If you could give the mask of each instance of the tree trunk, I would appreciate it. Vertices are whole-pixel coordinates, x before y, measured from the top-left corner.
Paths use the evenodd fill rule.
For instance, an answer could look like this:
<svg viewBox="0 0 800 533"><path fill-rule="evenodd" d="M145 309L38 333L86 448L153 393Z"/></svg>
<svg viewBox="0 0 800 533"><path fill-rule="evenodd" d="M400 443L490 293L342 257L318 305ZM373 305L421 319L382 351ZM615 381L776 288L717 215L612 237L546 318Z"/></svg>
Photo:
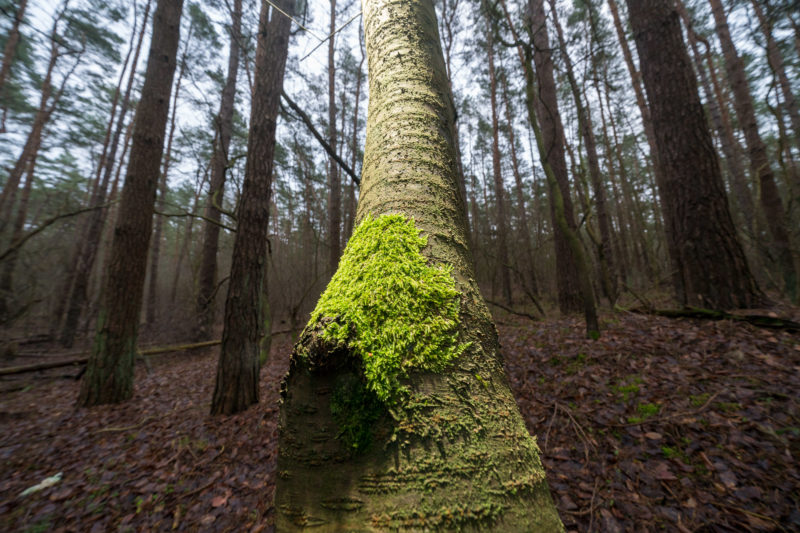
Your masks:
<svg viewBox="0 0 800 533"><path fill-rule="evenodd" d="M97 331L86 372L82 381L78 404L82 406L121 402L130 398L133 391L133 367L146 269L147 252L151 235L153 212L169 108L171 87L175 70L183 0L158 0L153 27L153 34L141 97L137 108L130 159L122 193L111 252L108 276L97 324Z"/></svg>
<svg viewBox="0 0 800 533"><path fill-rule="evenodd" d="M611 245L611 232L607 208L606 192L601 175L590 111L587 104L585 105L582 99L560 23L558 17L555 1L550 0L551 10L559 44L566 69L567 76L577 113L579 126L585 145L589 169L589 174L594 192L595 205L600 233L600 241L598 249L598 259L600 266L603 292L613 307L617 297L617 279Z"/></svg>
<svg viewBox="0 0 800 533"><path fill-rule="evenodd" d="M527 264L520 266L520 270L528 275L521 276L523 284L529 284L531 293L538 296L539 290L533 254L530 229L523 191L524 187L519 165L516 146L516 140L513 123L513 115L509 98L507 77L502 76L502 94L506 118L513 174L515 181L515 194L517 202L517 214L519 221L522 240L522 252L524 260Z"/></svg>
<svg viewBox="0 0 800 533"><path fill-rule="evenodd" d="M676 5L687 29L688 38L693 54L697 71L705 93L711 119L718 133L722 150L730 177L731 190L741 213L750 238L755 238L755 223L756 213L751 191L747 183L747 179L728 110L727 104L722 93L716 73L716 66L712 57L709 43L696 34L687 10L682 2L678 1ZM701 54L697 44L701 40L705 47L705 54ZM703 67L703 58L705 60L708 70Z"/></svg>
<svg viewBox="0 0 800 533"><path fill-rule="evenodd" d="M546 24L546 19L543 0L529 0L527 5L530 31L534 48L533 55L538 91L535 97L535 111L541 126L545 150L539 154L552 168L564 206L564 216L568 227L574 232L577 228L569 186L569 181L564 149L564 132L558 108L557 95L553 71L553 59ZM559 308L563 314L583 310L578 270L569 242L557 220L555 195L556 191L550 190L550 208L554 229L554 237L556 252L557 277Z"/></svg>
<svg viewBox="0 0 800 533"><path fill-rule="evenodd" d="M328 223L329 257L328 265L331 274L336 271L341 251L341 191L340 176L337 165L332 155L328 162ZM328 141L331 148L335 151L337 142L336 119L337 113L335 95L335 38L331 37L328 42ZM331 34L335 31L336 17L336 0L330 0L330 24L329 28Z"/></svg>
<svg viewBox="0 0 800 533"><path fill-rule="evenodd" d="M723 52L728 79L733 91L735 108L740 126L743 130L750 158L751 173L760 185L760 195L762 207L766 216L784 282L784 291L793 302L798 297L797 284L797 274L794 266L784 209L768 157L767 148L759 133L752 99L742 60L738 55L730 34L724 10L720 0L709 0L711 5L716 25L716 30Z"/></svg>
<svg viewBox="0 0 800 533"><path fill-rule="evenodd" d="M204 231L197 304L196 340L209 339L215 316L214 296L217 284L217 255L219 244L221 209L223 203L229 147L232 132L234 105L239 64L239 46L242 12L242 0L234 0L234 6L231 15L231 29L227 78L222 94L219 111L215 122L216 128L216 139L211 165L211 180L205 212L205 216L208 220L204 223Z"/></svg>
<svg viewBox="0 0 800 533"><path fill-rule="evenodd" d="M724 190L718 158L714 149L698 91L696 79L682 36L678 14L670 0L627 0L631 24L633 28L659 151L657 158L666 179L663 200L665 209L671 211L672 233L676 238L679 255L671 257L673 266L682 277L683 293L676 296L683 305L720 309L755 307L763 302L763 298L751 274L736 234Z"/></svg>
<svg viewBox="0 0 800 533"><path fill-rule="evenodd" d="M60 336L61 345L68 348L72 346L84 307L89 297L89 283L100 246L104 227L109 213L108 209L96 209L91 214L85 226L81 228L76 238L78 242L68 275L65 281L65 295L69 298L56 310L55 318L59 322L66 307L66 314ZM149 1L146 5L126 87L120 106L120 113L110 146L110 151L106 154L98 171L98 177L102 171L102 176L94 195L90 201L92 206L100 206L105 202L107 189L114 171L115 163L119 172L123 164L124 156L117 163L116 155L122 135L126 128L125 121L129 109L141 47L146 31L151 5Z"/></svg>
<svg viewBox="0 0 800 533"><path fill-rule="evenodd" d="M17 49L20 37L19 27L23 20L27 5L28 0L20 0L13 22L8 34L3 54L2 67L0 67L0 105L2 105L2 117L0 117L0 133L6 133L5 125L7 112L7 108L5 100L5 85L13 64Z"/></svg>
<svg viewBox="0 0 800 533"><path fill-rule="evenodd" d="M777 80L783 97L784 105L789 116L794 134L795 143L800 149L800 112L787 75L782 55L772 31L771 25L766 16L760 3L755 0L750 0L759 23L760 28L764 35L767 42L767 56L769 65Z"/></svg>
<svg viewBox="0 0 800 533"><path fill-rule="evenodd" d="M654 128L642 87L641 73L637 71L620 17L616 0L607 0L612 16L615 28L636 97L636 101L641 115L645 133L649 148L655 180L659 199L653 198L654 204L663 204L663 200L666 177L662 175L662 166L657 162L658 150ZM663 228L668 251L671 256L678 256L676 237L670 233L675 224L665 217L671 216L671 212L662 205L660 209L654 209L654 216L658 218L661 212L665 218ZM682 277L678 271L673 271L671 278L675 294L683 294L684 288L680 286Z"/></svg>
<svg viewBox="0 0 800 533"><path fill-rule="evenodd" d="M510 265L507 241L508 225L506 210L505 187L503 181L500 157L499 140L499 127L497 113L497 102L496 77L494 64L493 35L493 29L489 18L491 14L486 13L487 35L488 67L490 86L490 99L492 119L492 164L497 210L497 248L501 285L504 299L507 305L511 305L512 299L510 279Z"/></svg>
<svg viewBox="0 0 800 533"><path fill-rule="evenodd" d="M255 81L252 103L245 175L238 212L238 223L225 309L224 326L214 394L211 409L211 414L230 414L238 412L257 402L262 338L270 333L266 326L269 319L267 292L264 284L267 255L267 241L276 126L288 47L290 19L274 9L269 17L269 4L263 3L261 9L256 56ZM278 0L277 7L290 14L294 11L294 0Z"/></svg>
<svg viewBox="0 0 800 533"><path fill-rule="evenodd" d="M550 497L535 440L529 436L507 383L490 314L477 288L466 231L453 142L453 108L441 50L432 0L366 0L363 4L370 82L369 112L358 225L337 271L295 350L282 389L279 423L278 477L275 497L276 531L300 531L313 524L317 531L443 530L564 531ZM368 321L357 328L351 320L360 315ZM338 342L327 334L336 329L343 333ZM431 300L425 298L441 288L445 292ZM456 355L455 365L445 363Z"/></svg>

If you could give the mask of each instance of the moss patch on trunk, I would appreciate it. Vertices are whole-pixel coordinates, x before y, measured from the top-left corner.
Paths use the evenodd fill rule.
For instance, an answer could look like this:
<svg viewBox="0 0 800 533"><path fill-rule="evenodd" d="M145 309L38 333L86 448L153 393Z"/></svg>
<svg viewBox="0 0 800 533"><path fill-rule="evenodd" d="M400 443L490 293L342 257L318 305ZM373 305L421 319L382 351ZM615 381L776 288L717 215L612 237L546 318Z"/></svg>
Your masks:
<svg viewBox="0 0 800 533"><path fill-rule="evenodd" d="M458 343L457 326L460 307L460 293L456 289L450 265L430 266L421 252L428 242L411 219L395 214L373 218L367 215L355 230L342 256L339 267L311 316L309 328L321 327L323 339L345 344L354 355L361 358L367 388L387 405L395 403L406 389L401 383L411 370L440 372L469 345Z"/></svg>

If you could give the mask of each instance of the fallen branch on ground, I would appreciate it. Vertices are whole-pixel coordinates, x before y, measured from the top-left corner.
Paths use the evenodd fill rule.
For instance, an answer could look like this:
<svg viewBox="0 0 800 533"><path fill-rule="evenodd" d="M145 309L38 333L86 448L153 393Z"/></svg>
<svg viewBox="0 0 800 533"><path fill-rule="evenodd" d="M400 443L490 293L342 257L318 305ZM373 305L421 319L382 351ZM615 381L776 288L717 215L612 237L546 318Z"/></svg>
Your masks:
<svg viewBox="0 0 800 533"><path fill-rule="evenodd" d="M631 309L630 312L641 314L648 314L672 318L688 318L714 320L729 320L741 322L746 322L757 327L785 330L791 332L800 332L800 324L791 320L763 315L738 315L721 311L692 307L688 307L683 309L666 310L652 309L643 309L639 308Z"/></svg>

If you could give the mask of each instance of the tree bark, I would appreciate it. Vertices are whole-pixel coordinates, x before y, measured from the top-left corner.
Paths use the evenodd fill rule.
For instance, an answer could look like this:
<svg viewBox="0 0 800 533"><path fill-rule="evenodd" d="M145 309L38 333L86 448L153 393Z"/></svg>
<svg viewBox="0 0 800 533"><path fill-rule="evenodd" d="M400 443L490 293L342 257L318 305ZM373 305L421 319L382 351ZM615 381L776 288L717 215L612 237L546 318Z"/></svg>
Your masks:
<svg viewBox="0 0 800 533"><path fill-rule="evenodd" d="M716 74L716 66L712 57L709 43L696 34L687 10L682 2L678 1L676 6L686 26L689 43L692 49L696 67L705 93L711 119L718 133L722 150L730 177L731 190L738 206L750 237L755 238L755 228L756 212L750 189L747 183L747 179L731 121L729 111ZM701 55L697 42L702 41L705 47L705 53ZM705 59L707 70L703 67L703 59Z"/></svg>
<svg viewBox="0 0 800 533"><path fill-rule="evenodd" d="M229 148L232 131L237 79L239 67L239 41L241 37L242 0L234 0L231 22L228 69L226 81L221 98L219 111L215 121L216 131L214 149L211 164L211 176L205 215L208 220L204 224L203 242L197 302L197 319L195 336L197 340L210 338L215 317L214 295L217 287L217 256L219 244L220 227L217 223L221 220L221 211L224 195Z"/></svg>
<svg viewBox="0 0 800 533"><path fill-rule="evenodd" d="M657 162L658 150L654 128L649 109L647 105L642 87L641 74L636 68L620 17L616 0L607 0L623 55L632 83L638 108L639 108L650 153L658 198L653 198L654 204L662 204L663 200L666 177L662 175L662 166ZM663 229L668 251L671 256L677 256L678 252L675 237L670 232L674 225L672 221L666 218L672 214L661 205L659 209L654 209L654 216L660 219L659 212L664 218ZM684 288L680 285L682 277L678 271L673 271L671 277L675 294L683 294Z"/></svg>
<svg viewBox="0 0 800 533"><path fill-rule="evenodd" d="M732 39L721 0L709 0L716 25L716 30L722 49L729 82L733 91L735 108L740 126L743 130L750 158L751 174L760 186L760 195L762 208L766 216L784 283L784 291L792 301L798 299L797 276L792 255L785 213L768 156L767 148L759 132L752 99L743 63L737 52Z"/></svg>
<svg viewBox="0 0 800 533"><path fill-rule="evenodd" d="M684 305L720 309L755 307L765 301L751 274L736 234L724 190L719 163L712 141L699 95L695 76L682 35L678 13L670 0L628 0L630 21L633 28L659 151L657 159L667 180L663 198L664 208L671 211L672 231L676 238L679 255L671 257L673 266L682 277L683 294L678 294L678 301Z"/></svg>
<svg viewBox="0 0 800 533"><path fill-rule="evenodd" d="M413 358L427 347L416 345L406 361L413 371L403 383L408 392L385 404L365 384L365 364L372 354L358 351L353 336L336 345L324 341L320 330L330 319L310 323L293 353L289 372L283 384L279 420L278 476L275 499L276 531L300 531L312 524L321 532L346 531L429 530L564 531L549 495L535 440L528 435L507 383L490 314L477 286L467 237L454 148L453 111L432 0L367 0L363 2L370 85L370 95L362 188L357 217L359 224L333 280L349 277L351 246L362 226L400 214L428 239L421 251L405 250L395 258L402 263L409 254L423 254L422 260L454 282L454 296L460 303L459 319L453 322L458 341L472 342L455 362L440 371L414 371ZM358 448L347 444L346 431L361 430L373 443ZM387 264L380 250L360 263L365 270ZM379 358L391 346L379 345L374 356ZM349 389L366 402L349 401ZM415 328L412 318L401 327L407 332ZM398 276L398 285L418 282ZM435 306L430 312L436 317L445 310Z"/></svg>
<svg viewBox="0 0 800 533"><path fill-rule="evenodd" d="M544 144L544 152L540 153L540 157L548 162L552 169L564 204L564 214L567 226L573 231L577 228L569 186L569 181L564 148L564 134L558 107L551 48L548 35L543 0L530 0L527 5L531 35L534 49L533 56L538 91L535 97L535 110L541 125ZM581 310L583 306L579 282L578 268L567 239L556 219L555 192L551 188L550 193L551 200L550 207L556 253L558 297L559 307L562 313L569 313Z"/></svg>
<svg viewBox="0 0 800 533"><path fill-rule="evenodd" d="M146 269L147 252L151 234L154 205L169 109L171 87L175 70L183 0L158 0L153 27L153 34L141 97L137 108L130 159L123 188L108 270L108 277L98 318L97 331L86 373L82 381L78 404L86 407L100 404L121 402L130 398L133 391L133 367Z"/></svg>
<svg viewBox="0 0 800 533"><path fill-rule="evenodd" d="M269 319L267 291L264 283L267 257L268 229L277 119L288 49L290 18L273 9L270 17L269 4L263 2L261 10L256 55L255 75L245 175L238 212L238 222L225 310L224 327L215 387L211 409L211 414L230 414L242 411L252 404L258 402L262 337L269 336ZM294 0L280 0L275 5L290 15L294 10Z"/></svg>

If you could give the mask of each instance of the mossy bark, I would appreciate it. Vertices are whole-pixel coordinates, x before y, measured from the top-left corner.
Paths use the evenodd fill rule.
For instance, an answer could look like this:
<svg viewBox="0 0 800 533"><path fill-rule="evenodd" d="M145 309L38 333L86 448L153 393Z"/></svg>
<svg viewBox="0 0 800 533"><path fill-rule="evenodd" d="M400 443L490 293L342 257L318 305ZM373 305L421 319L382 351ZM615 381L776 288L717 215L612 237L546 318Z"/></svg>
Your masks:
<svg viewBox="0 0 800 533"><path fill-rule="evenodd" d="M357 223L397 213L410 219L428 241L421 253L432 267L446 267L458 292L459 312L454 334L460 346L470 343L461 355L441 373L410 368L403 382L404 392L391 401L381 401L369 390L361 355L344 341L326 338L324 328L338 317L319 318L308 325L295 349L282 391L279 426L278 478L275 499L277 531L294 531L314 526L316 531L366 531L450 529L464 531L560 531L564 530L551 500L535 439L528 434L504 375L496 331L474 278L453 140L454 115L432 0L364 0L363 7L370 78L370 94L366 146Z"/></svg>

